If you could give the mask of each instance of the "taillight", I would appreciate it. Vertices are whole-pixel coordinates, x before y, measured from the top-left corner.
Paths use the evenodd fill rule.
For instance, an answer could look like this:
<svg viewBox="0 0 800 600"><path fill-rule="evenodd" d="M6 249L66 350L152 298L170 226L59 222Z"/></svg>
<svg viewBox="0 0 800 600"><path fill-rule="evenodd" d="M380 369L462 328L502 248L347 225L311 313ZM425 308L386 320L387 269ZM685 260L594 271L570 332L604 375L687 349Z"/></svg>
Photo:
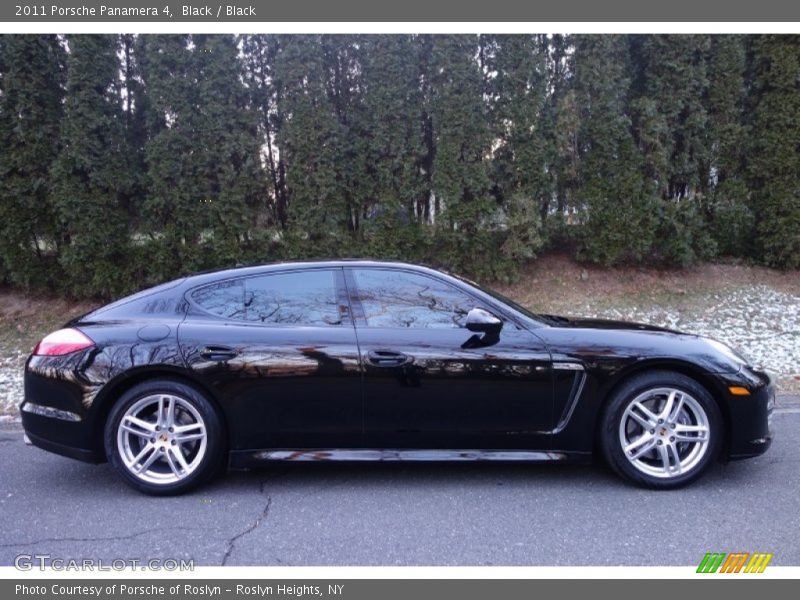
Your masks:
<svg viewBox="0 0 800 600"><path fill-rule="evenodd" d="M63 355L88 348L94 345L94 342L87 336L79 330L71 328L59 330L49 334L40 341L33 350L33 355L48 356L56 356Z"/></svg>

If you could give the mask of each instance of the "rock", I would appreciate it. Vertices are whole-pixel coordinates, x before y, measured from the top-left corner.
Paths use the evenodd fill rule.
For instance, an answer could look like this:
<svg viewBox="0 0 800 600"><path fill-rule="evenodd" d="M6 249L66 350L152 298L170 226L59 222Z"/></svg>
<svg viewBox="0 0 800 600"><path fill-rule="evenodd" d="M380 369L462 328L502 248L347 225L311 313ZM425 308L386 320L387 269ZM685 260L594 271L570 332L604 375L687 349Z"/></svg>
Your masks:
<svg viewBox="0 0 800 600"><path fill-rule="evenodd" d="M586 269L583 269L580 274L580 278L582 281L586 281L589 279L589 275Z"/></svg>

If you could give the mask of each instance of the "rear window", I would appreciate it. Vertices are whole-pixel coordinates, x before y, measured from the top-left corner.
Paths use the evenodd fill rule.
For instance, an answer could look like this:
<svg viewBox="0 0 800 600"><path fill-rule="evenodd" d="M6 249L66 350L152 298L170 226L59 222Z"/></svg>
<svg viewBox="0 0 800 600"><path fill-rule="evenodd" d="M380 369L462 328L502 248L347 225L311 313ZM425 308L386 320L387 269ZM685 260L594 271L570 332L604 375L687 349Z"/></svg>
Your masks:
<svg viewBox="0 0 800 600"><path fill-rule="evenodd" d="M124 306L127 314L132 314L130 304L161 293L182 284L186 278L184 277L154 286L120 299L89 312L77 319L71 319L70 324L80 320L90 320L102 317L112 317L115 310ZM175 306L180 298L180 295L162 298L155 304L151 302L138 305L133 307L134 311L143 314L162 313L167 312Z"/></svg>

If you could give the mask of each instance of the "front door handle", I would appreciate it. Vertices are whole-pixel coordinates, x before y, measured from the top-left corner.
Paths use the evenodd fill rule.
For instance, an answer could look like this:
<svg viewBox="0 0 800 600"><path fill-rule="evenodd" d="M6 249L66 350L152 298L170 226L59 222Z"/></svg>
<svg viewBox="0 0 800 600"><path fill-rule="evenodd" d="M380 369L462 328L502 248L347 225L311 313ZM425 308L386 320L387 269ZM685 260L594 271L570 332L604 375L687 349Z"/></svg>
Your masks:
<svg viewBox="0 0 800 600"><path fill-rule="evenodd" d="M222 361L229 360L236 357L239 353L236 349L227 346L217 345L205 346L200 352L200 355L207 360L216 361Z"/></svg>
<svg viewBox="0 0 800 600"><path fill-rule="evenodd" d="M367 362L373 366L380 367L395 367L405 365L411 361L411 357L403 353L385 350L372 350L367 353Z"/></svg>

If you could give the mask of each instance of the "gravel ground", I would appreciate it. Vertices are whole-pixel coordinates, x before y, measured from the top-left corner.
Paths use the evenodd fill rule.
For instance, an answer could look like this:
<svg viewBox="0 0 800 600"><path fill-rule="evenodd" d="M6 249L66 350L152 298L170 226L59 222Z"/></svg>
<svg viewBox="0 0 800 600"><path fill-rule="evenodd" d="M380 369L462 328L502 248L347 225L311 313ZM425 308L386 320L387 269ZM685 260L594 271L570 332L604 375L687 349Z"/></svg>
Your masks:
<svg viewBox="0 0 800 600"><path fill-rule="evenodd" d="M699 298L688 307L658 306L640 306L599 308L588 302L569 311L573 315L638 321L658 325L711 337L730 344L737 348L754 363L761 365L778 376L780 391L785 393L800 392L800 299L798 295L778 291L766 285L759 284L745 286L733 291L713 293ZM9 415L14 415L22 398L22 370L29 350L17 349L0 356L0 416L0 420L7 420Z"/></svg>
<svg viewBox="0 0 800 600"><path fill-rule="evenodd" d="M22 382L23 369L27 354L20 350L18 350L10 355L4 355L0 356L0 421L3 417L17 412L17 407L22 400L23 392L23 380Z"/></svg>

